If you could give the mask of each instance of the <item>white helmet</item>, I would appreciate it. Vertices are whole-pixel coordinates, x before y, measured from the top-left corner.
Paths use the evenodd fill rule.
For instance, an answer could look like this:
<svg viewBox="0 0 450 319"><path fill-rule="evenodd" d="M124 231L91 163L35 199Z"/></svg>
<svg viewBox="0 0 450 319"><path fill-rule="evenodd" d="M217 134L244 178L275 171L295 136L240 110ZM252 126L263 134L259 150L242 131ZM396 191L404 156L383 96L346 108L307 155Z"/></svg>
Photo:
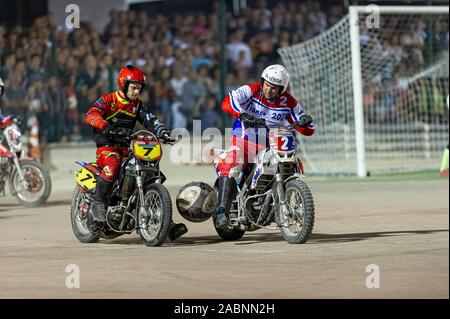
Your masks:
<svg viewBox="0 0 450 319"><path fill-rule="evenodd" d="M272 84L277 85L282 87L282 90L280 94L286 91L287 88L289 83L289 74L286 68L283 66L279 64L273 64L275 65L271 65L264 69L262 73L261 78L267 81Z"/></svg>

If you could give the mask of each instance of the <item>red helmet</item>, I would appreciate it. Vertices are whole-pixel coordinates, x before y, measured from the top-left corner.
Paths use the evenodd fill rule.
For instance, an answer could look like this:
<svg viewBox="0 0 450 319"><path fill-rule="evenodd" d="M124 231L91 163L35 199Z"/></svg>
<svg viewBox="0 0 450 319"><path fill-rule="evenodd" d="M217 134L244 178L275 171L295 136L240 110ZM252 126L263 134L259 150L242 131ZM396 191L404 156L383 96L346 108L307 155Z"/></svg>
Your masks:
<svg viewBox="0 0 450 319"><path fill-rule="evenodd" d="M122 69L119 74L118 79L118 86L121 91L126 95L128 90L128 87L130 83L140 83L142 86L140 93L143 90L145 85L147 84L145 75L144 74L141 70L131 65L127 65L126 67L122 68Z"/></svg>

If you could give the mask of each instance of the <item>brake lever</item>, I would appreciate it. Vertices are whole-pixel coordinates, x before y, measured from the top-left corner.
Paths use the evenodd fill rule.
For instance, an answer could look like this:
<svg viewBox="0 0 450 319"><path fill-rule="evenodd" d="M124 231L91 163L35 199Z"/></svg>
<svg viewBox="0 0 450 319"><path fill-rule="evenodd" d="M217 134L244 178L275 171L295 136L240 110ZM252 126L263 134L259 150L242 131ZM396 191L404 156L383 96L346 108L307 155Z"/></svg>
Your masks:
<svg viewBox="0 0 450 319"><path fill-rule="evenodd" d="M165 144L168 144L173 146L175 144L176 140L172 139L167 139L169 140L163 140L161 141Z"/></svg>

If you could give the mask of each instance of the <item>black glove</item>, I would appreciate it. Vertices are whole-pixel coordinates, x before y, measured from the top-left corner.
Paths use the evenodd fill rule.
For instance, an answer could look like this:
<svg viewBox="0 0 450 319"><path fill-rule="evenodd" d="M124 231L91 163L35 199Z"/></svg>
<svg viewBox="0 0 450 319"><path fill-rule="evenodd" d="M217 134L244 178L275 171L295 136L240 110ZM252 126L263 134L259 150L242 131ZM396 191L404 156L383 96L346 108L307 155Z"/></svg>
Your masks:
<svg viewBox="0 0 450 319"><path fill-rule="evenodd" d="M255 121L255 127L266 127L266 122L264 118L256 118Z"/></svg>
<svg viewBox="0 0 450 319"><path fill-rule="evenodd" d="M304 128L304 127L308 127L313 121L312 117L310 115L306 114L302 114L299 118L300 119L296 122L296 126L297 125Z"/></svg>
<svg viewBox="0 0 450 319"><path fill-rule="evenodd" d="M102 134L106 136L108 139L111 136L114 129L114 128L111 124L107 124L102 130Z"/></svg>
<svg viewBox="0 0 450 319"><path fill-rule="evenodd" d="M128 128L122 127L115 127L110 124L108 124L103 128L102 132L108 139L117 140L124 140L126 139L132 134L132 130Z"/></svg>
<svg viewBox="0 0 450 319"><path fill-rule="evenodd" d="M251 115L246 113L242 113L239 118L244 125L248 127L255 127L256 121L255 117Z"/></svg>
<svg viewBox="0 0 450 319"><path fill-rule="evenodd" d="M161 132L159 136L159 139L162 140L163 143L167 143L175 141L170 138L171 132L167 130L165 130Z"/></svg>

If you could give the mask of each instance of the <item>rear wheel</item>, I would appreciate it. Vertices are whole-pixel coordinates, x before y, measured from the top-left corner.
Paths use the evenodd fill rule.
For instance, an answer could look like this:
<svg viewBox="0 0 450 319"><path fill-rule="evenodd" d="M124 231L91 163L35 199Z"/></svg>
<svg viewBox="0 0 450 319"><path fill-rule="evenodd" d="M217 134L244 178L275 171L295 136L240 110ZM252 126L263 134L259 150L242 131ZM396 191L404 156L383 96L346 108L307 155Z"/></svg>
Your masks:
<svg viewBox="0 0 450 319"><path fill-rule="evenodd" d="M288 243L295 244L301 244L306 242L312 232L314 224L315 212L313 198L310 190L306 183L298 179L287 182L285 186L285 202L289 210L289 216L278 216L278 221L286 226L280 227L284 238ZM281 211L280 214L284 214Z"/></svg>
<svg viewBox="0 0 450 319"><path fill-rule="evenodd" d="M144 197L144 205L147 216L142 216L140 212L138 215L139 233L142 240L147 246L159 246L163 244L169 236L170 226L172 219L172 203L169 192L163 185L155 183L147 187ZM135 208L139 210L140 204Z"/></svg>

